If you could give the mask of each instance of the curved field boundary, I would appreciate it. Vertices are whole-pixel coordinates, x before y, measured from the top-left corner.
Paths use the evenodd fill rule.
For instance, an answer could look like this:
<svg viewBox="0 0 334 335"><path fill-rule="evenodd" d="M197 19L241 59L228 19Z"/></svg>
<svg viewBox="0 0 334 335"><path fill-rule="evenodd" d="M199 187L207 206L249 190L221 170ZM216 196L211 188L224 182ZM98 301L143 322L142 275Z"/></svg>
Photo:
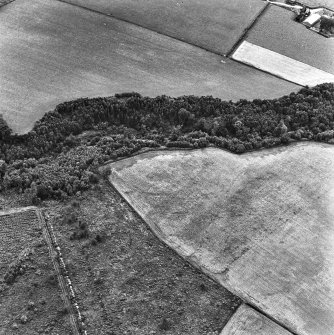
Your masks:
<svg viewBox="0 0 334 335"><path fill-rule="evenodd" d="M156 235L188 261L219 282L265 315L293 333L306 335L315 334L333 334L334 289L332 282L331 234L334 228L330 218L333 206L331 205L333 174L332 146L315 144L299 144L288 149L280 148L266 152L252 153L239 156L213 149L171 153L165 151L159 154L153 152L111 164L112 172L109 177L114 186L149 225ZM312 157L312 165L308 157Z"/></svg>
<svg viewBox="0 0 334 335"><path fill-rule="evenodd" d="M293 59L270 50L251 43L246 41L244 41L232 55L232 59L254 67L261 70L272 74L276 76L297 84L304 86L315 86L322 83L334 82L334 75Z"/></svg>

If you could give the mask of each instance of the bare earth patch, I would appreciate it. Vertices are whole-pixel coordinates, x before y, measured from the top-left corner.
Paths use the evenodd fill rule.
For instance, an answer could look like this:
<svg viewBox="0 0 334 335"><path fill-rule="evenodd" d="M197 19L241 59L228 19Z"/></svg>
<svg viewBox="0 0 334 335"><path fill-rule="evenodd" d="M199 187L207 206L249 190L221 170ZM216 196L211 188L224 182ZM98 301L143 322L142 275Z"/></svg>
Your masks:
<svg viewBox="0 0 334 335"><path fill-rule="evenodd" d="M62 301L56 273L50 258L48 247L43 237L42 230L34 209L21 211L8 211L0 214L0 335L24 335L51 334L68 335L72 334L68 312Z"/></svg>
<svg viewBox="0 0 334 335"><path fill-rule="evenodd" d="M334 262L334 227L333 223L334 209L334 147L330 145L306 143L281 148L246 154L239 156L217 149L207 149L195 151L153 152L127 159L111 164L112 172L109 179L154 230L156 234L183 256L238 295L298 334L303 335L319 334L332 335L334 328Z"/></svg>

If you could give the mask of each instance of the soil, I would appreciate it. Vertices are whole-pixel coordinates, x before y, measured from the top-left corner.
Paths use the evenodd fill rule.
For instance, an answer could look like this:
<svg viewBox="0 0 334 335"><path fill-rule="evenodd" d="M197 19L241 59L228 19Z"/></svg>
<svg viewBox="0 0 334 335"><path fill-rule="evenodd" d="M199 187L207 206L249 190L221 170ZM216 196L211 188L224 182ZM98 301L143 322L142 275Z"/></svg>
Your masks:
<svg viewBox="0 0 334 335"><path fill-rule="evenodd" d="M0 335L26 335L51 334L68 335L72 334L68 313L62 300L55 270L51 261L47 245L43 238L42 231L34 211L33 212L14 213L7 216L0 216L0 233L2 249L0 261L1 265L0 280ZM8 277L11 269L16 276Z"/></svg>
<svg viewBox="0 0 334 335"><path fill-rule="evenodd" d="M103 180L94 189L83 194L73 205L50 202L45 212L53 227L70 275L89 334L178 334L183 335L218 334L242 301L185 261L156 237L148 227L116 192ZM73 232L79 232L86 223L90 236L79 240L70 238ZM75 221L67 220L69 213L74 213Z"/></svg>

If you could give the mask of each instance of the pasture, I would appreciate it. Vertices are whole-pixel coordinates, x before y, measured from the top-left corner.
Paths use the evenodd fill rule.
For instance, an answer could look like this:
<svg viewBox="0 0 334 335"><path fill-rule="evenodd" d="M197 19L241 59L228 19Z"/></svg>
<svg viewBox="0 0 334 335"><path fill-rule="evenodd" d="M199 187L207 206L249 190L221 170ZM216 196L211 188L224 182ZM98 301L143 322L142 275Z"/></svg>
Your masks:
<svg viewBox="0 0 334 335"><path fill-rule="evenodd" d="M299 335L321 334L332 335L334 327L334 265L333 260L334 244L334 168L334 146L312 143L301 143L295 145L239 155L213 148L193 151L164 151L147 153L110 164L111 170L110 181L147 222L158 236L185 258L217 280L234 293Z"/></svg>
<svg viewBox="0 0 334 335"><path fill-rule="evenodd" d="M106 0L67 0L66 2L83 6L141 26L160 33L206 49L215 53L222 55L227 54L240 37L245 29L248 27L258 14L265 7L266 3L258 0L238 0L230 1L208 0L204 1L198 0L186 0L182 1L176 0L118 0L114 1Z"/></svg>
<svg viewBox="0 0 334 335"><path fill-rule="evenodd" d="M35 210L30 208L0 212L0 215L0 314L0 335L15 334L22 335L53 332L62 335L68 335L72 333L67 313L63 313L65 306L61 298L55 273L50 257L48 247L42 235L42 227Z"/></svg>
<svg viewBox="0 0 334 335"><path fill-rule="evenodd" d="M295 14L289 11L272 5L266 12L257 22L253 28L249 33L246 41L278 53L309 65L329 73L334 74L334 38L326 38L314 32L309 30L301 24L293 21Z"/></svg>
<svg viewBox="0 0 334 335"><path fill-rule="evenodd" d="M221 63L222 57L188 44L131 24L58 1L48 0L17 0L0 8L0 98L1 102L0 111L15 132L27 132L44 113L55 108L58 103L82 97L107 96L126 91L137 91L143 95L154 96L165 94L170 96L191 95L210 95L228 100L278 97L296 90L297 86L228 59L224 59L225 63Z"/></svg>

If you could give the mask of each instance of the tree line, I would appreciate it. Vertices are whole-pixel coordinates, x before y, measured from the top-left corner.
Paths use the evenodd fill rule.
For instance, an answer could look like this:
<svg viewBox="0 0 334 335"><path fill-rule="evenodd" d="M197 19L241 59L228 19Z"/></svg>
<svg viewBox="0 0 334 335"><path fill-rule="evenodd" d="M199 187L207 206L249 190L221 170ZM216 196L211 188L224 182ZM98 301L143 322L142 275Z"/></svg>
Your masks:
<svg viewBox="0 0 334 335"><path fill-rule="evenodd" d="M312 88L307 87L277 99L257 99L250 101L243 99L236 102L226 101L210 96L183 96L175 98L163 95L155 98L143 97L137 93L121 93L114 96L89 99L83 98L63 103L57 106L54 111L48 112L37 122L29 133L21 135L13 134L4 120L0 117L0 173L2 189L14 188L20 192L24 192L34 200L52 198L62 199L87 189L98 180L97 168L107 160L130 155L146 147L201 148L212 145L237 153L272 147L298 140L310 140L334 143L334 84L323 84Z"/></svg>

